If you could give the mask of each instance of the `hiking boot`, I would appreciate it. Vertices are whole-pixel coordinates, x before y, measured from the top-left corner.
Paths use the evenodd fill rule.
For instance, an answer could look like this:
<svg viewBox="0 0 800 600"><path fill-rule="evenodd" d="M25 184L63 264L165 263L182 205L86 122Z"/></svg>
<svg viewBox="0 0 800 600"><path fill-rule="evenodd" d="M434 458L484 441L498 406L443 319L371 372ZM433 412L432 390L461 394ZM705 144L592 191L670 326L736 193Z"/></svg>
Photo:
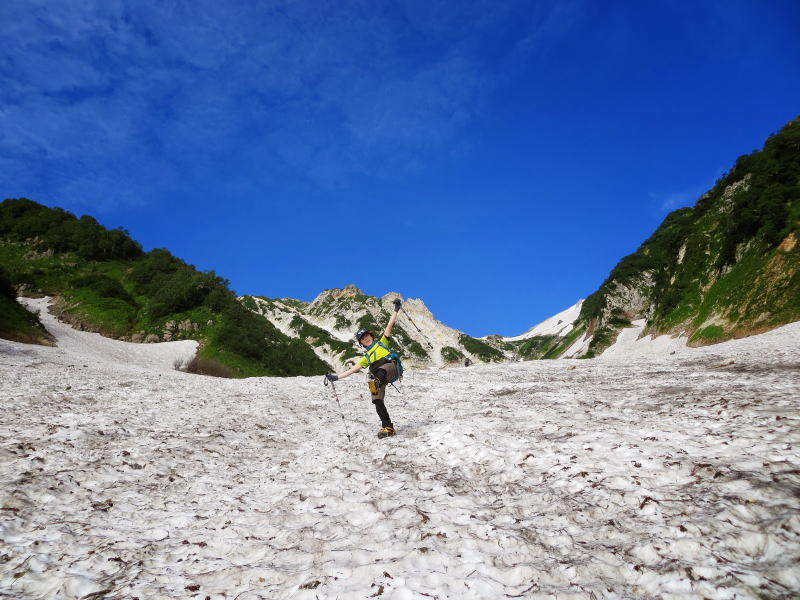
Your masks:
<svg viewBox="0 0 800 600"><path fill-rule="evenodd" d="M386 427L385 427L380 431L378 432L377 437L379 438L383 438L396 435L396 432L394 428L390 426Z"/></svg>

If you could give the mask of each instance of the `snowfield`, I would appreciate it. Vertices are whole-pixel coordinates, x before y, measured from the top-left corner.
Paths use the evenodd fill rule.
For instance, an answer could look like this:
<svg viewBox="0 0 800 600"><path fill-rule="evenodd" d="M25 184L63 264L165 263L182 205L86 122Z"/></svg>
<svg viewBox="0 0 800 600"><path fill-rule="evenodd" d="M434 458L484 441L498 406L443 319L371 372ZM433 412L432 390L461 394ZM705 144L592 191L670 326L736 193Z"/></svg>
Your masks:
<svg viewBox="0 0 800 600"><path fill-rule="evenodd" d="M386 402L400 435L377 441L378 420L360 376L337 383L347 423L321 378L225 380L185 374L171 369L192 345L127 345L70 329L42 315L61 346L49 348L0 341L0 594L10 598L268 599L667 598L725 599L798 597L800 587L800 323L755 337L652 357L618 351L602 360L561 360L408 372L399 393L390 389Z"/></svg>

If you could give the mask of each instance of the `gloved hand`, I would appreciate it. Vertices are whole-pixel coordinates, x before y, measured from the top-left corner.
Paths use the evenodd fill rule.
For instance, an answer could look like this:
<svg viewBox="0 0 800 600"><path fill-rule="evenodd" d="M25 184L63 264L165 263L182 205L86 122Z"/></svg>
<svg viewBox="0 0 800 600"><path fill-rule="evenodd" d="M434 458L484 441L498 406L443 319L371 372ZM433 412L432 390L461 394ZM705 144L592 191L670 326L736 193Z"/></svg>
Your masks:
<svg viewBox="0 0 800 600"><path fill-rule="evenodd" d="M397 298L393 301L395 309L394 307L395 312L399 312L400 311L402 302L400 298Z"/></svg>
<svg viewBox="0 0 800 600"><path fill-rule="evenodd" d="M338 380L338 376L334 374L329 373L325 376L328 381L334 382Z"/></svg>

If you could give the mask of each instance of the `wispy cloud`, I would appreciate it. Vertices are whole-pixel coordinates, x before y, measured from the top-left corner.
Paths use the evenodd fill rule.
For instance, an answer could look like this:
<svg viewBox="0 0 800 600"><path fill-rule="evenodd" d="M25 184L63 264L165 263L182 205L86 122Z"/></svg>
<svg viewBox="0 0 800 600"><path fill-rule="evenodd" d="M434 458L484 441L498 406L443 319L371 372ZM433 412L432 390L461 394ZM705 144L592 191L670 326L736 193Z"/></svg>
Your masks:
<svg viewBox="0 0 800 600"><path fill-rule="evenodd" d="M547 32L559 32L569 20L560 3L542 3L532 12L528 3L474 3L415 1L382 4L358 2L219 2L204 0L159 3L9 0L0 6L0 195L26 195L61 204L101 206L147 200L156 185L166 192L218 168L220 178L241 179L242 173L225 174L225 165L244 165L276 179L287 175L323 186L338 186L353 174L392 178L418 168L445 145L458 145L459 136L480 114L485 97L493 91L509 57L534 47ZM493 53L478 52L481 43L492 43ZM516 25L507 40L511 20Z"/></svg>
<svg viewBox="0 0 800 600"><path fill-rule="evenodd" d="M710 180L681 189L661 192L650 192L649 196L659 213L670 212L679 208L693 206L702 195L713 187L714 182L712 178ZM721 175L722 170L718 171Z"/></svg>

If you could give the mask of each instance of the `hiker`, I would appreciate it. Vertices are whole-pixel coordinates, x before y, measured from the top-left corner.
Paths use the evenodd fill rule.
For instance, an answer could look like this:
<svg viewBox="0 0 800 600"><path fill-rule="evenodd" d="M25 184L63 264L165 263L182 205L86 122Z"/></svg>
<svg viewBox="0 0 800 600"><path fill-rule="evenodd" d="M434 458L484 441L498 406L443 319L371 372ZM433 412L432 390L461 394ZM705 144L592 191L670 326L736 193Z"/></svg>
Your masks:
<svg viewBox="0 0 800 600"><path fill-rule="evenodd" d="M387 386L398 378L402 372L399 368L397 355L389 349L389 339L401 306L401 301L398 297L394 302L394 312L380 337L376 340L372 332L361 328L356 332L355 337L359 344L365 348L366 354L357 364L339 375L331 374L326 374L327 380L334 381L345 378L366 368L370 371L368 384L370 389L373 404L380 419L382 428L378 435L379 439L397 434L384 403L384 399Z"/></svg>

